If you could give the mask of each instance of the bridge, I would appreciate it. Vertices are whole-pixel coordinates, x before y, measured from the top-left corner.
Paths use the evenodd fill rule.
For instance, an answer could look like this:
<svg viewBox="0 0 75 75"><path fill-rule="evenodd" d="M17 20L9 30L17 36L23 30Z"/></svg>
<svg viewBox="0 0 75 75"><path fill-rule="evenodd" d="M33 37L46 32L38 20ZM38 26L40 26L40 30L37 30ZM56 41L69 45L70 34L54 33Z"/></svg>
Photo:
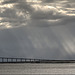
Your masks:
<svg viewBox="0 0 75 75"><path fill-rule="evenodd" d="M75 60L54 60L40 59L36 59L22 58L14 58L0 57L0 75L75 75Z"/></svg>
<svg viewBox="0 0 75 75"><path fill-rule="evenodd" d="M36 59L24 58L12 58L4 57L0 57L0 63L75 63L75 60L55 60L43 59Z"/></svg>

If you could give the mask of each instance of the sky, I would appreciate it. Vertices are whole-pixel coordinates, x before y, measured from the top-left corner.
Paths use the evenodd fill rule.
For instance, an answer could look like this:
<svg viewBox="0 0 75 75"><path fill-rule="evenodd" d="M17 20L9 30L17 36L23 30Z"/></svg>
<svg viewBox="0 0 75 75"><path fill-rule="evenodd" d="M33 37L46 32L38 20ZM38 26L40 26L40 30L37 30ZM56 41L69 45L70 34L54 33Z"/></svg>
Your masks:
<svg viewBox="0 0 75 75"><path fill-rule="evenodd" d="M18 57L31 58L42 59L59 60L74 60L75 58L75 0L0 0L0 57Z"/></svg>

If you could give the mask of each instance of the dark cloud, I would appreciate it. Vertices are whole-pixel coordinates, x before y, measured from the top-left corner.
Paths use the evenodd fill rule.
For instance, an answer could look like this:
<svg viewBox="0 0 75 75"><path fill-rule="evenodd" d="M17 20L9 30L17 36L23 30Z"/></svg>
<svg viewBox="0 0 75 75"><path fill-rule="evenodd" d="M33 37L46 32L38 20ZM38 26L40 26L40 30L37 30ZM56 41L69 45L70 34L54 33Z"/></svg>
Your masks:
<svg viewBox="0 0 75 75"><path fill-rule="evenodd" d="M11 4L19 2L22 2L19 0L5 0L1 3L4 4ZM21 0L23 1L25 0Z"/></svg>
<svg viewBox="0 0 75 75"><path fill-rule="evenodd" d="M3 17L11 19L13 18L17 18L19 16L16 15L16 11L12 9L7 9L2 13L0 13L0 17Z"/></svg>
<svg viewBox="0 0 75 75"><path fill-rule="evenodd" d="M54 2L54 0L44 0L41 2L50 3Z"/></svg>
<svg viewBox="0 0 75 75"><path fill-rule="evenodd" d="M52 11L50 8L48 11L43 11L39 10L35 12L33 12L33 14L31 16L32 19L37 19L38 21L38 19L42 20L44 19L47 20L45 19L49 20L53 20L54 18L54 20L63 18L64 17L66 16L64 15L63 14L58 12L55 10L54 11L52 7Z"/></svg>
<svg viewBox="0 0 75 75"><path fill-rule="evenodd" d="M74 3L75 1L75 0L68 0L69 2Z"/></svg>
<svg viewBox="0 0 75 75"><path fill-rule="evenodd" d="M34 8L35 12L34 10L31 14L31 19L42 20L55 20L65 18L67 15L63 13L65 11L61 12L60 13L60 9L55 8L57 7L52 6L48 5L50 6L41 5L37 5L35 8L34 6L35 10ZM36 10L36 9L37 9L38 10Z"/></svg>
<svg viewBox="0 0 75 75"><path fill-rule="evenodd" d="M68 23L67 24L74 22L75 22L75 17L73 16L70 17L69 15L68 17L64 18L63 17L62 24L64 23L64 24Z"/></svg>

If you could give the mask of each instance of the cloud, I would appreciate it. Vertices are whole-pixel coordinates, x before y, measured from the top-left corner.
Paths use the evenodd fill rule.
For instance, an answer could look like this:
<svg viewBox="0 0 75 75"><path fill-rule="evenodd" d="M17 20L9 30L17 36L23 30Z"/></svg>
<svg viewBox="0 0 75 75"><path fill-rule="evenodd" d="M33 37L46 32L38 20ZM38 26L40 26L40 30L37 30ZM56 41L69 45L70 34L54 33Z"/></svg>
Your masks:
<svg viewBox="0 0 75 75"><path fill-rule="evenodd" d="M20 0L16 1L18 0L3 0L2 3L3 4L10 4L20 2ZM22 1L23 1L24 0L22 0Z"/></svg>
<svg viewBox="0 0 75 75"><path fill-rule="evenodd" d="M54 2L54 0L44 0L41 2L50 3Z"/></svg>
<svg viewBox="0 0 75 75"><path fill-rule="evenodd" d="M46 6L48 5L45 6L41 5L43 6L39 5L35 5L37 6L32 6L36 9L35 10L31 15L31 19L44 20L53 20L60 19L66 16L67 15L62 12L59 12L61 11L56 8L52 6Z"/></svg>
<svg viewBox="0 0 75 75"><path fill-rule="evenodd" d="M1 19L1 22L0 25L2 29L4 27L4 28L13 28L13 27L19 27L19 26L26 25L27 21L29 18L30 15L28 14L29 13L30 8L28 9L28 6L27 3L25 3L25 0L24 3L23 2L21 4L19 0L15 2L14 0L11 1L11 0L6 0L6 1L2 2L2 5L0 7L1 8L0 16L2 19ZM7 27L7 25L6 24L8 24L10 27ZM11 6L13 6L11 7ZM24 10L24 9L26 9ZM7 23L5 24L5 23ZM16 3L17 3L17 4ZM23 8L24 7L24 8ZM5 25L5 26L4 26ZM2 26L3 26L3 27Z"/></svg>
<svg viewBox="0 0 75 75"><path fill-rule="evenodd" d="M2 6L0 6L1 10L0 17L3 18L1 21L2 22L6 22L4 23L8 22L8 25L9 23L11 28L12 26L12 28L17 26L17 27L25 25L25 26L29 24L29 22L31 22L37 20L40 22L41 22L40 24L43 22L46 24L46 23L49 24L53 25L55 24L59 25L57 24L61 24L65 23L64 24L69 22L69 19L72 20L73 23L72 17L75 17L75 13L74 9L75 11L74 7L74 3L73 2L75 1L65 0L60 0L62 1L58 0L46 0L40 1L42 0L37 1L33 1L31 0L31 2L29 2L26 0L21 0L23 1L17 0L19 1L15 0L16 1L12 0L4 0L6 1L2 2ZM2 23L1 23L1 27L2 27ZM40 3L37 2L41 1L40 2ZM36 26L35 22L34 23ZM53 23L54 22L56 23Z"/></svg>

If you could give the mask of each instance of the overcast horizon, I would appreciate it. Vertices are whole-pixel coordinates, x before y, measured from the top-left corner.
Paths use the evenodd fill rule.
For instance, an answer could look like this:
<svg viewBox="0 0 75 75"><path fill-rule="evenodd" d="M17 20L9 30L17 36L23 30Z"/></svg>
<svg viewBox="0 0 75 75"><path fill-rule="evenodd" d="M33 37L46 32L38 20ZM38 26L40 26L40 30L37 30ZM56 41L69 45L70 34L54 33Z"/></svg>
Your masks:
<svg viewBox="0 0 75 75"><path fill-rule="evenodd" d="M53 59L62 59L60 60L67 59L65 60L70 59L71 60L75 59L75 0L0 0L0 57L21 57L30 58Z"/></svg>

